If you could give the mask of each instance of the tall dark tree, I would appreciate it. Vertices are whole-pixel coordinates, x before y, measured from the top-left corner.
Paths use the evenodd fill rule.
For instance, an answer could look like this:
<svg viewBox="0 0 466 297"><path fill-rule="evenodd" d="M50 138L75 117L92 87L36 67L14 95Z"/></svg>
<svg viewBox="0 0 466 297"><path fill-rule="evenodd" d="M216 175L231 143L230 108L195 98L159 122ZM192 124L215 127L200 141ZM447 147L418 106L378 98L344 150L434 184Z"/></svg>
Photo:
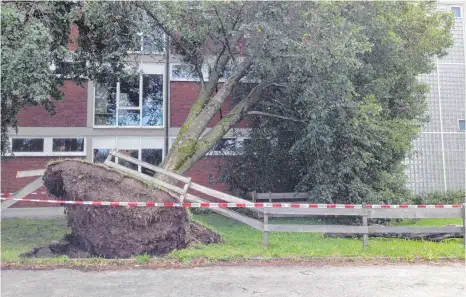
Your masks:
<svg viewBox="0 0 466 297"><path fill-rule="evenodd" d="M245 191L308 191L313 201L332 202L399 202L408 196L403 163L410 153L412 140L418 135L425 120L425 95L429 87L417 79L419 75L433 70L433 57L445 55L445 50L451 43L449 32L452 20L448 13L436 12L433 3L414 4L405 2L352 2L331 4L340 21L355 27L370 45L369 50L358 54L353 66L345 69L334 63L327 64L325 68L316 67L294 90L263 104L261 111L282 116L273 118L257 117L254 121L256 127L249 142L245 145L241 156L233 160L230 177L231 184ZM290 120L284 120L285 114Z"/></svg>

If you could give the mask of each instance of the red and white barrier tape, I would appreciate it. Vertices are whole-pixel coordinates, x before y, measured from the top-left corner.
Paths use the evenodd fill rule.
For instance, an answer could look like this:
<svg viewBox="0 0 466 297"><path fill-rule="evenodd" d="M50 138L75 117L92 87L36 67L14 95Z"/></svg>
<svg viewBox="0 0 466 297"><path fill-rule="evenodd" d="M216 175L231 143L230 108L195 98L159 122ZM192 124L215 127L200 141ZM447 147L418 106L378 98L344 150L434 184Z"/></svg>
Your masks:
<svg viewBox="0 0 466 297"><path fill-rule="evenodd" d="M366 205L366 208L370 208L389 209L393 209L398 208L402 209L411 208L425 208L429 209L436 208L462 208L463 206L462 204L446 205L441 204L433 205L368 205L370 204Z"/></svg>
<svg viewBox="0 0 466 297"><path fill-rule="evenodd" d="M316 204L294 203L206 203L186 203L164 202L121 202L99 201L76 201L54 200L26 199L21 199L5 197L1 197L0 200L8 200L43 203L79 205L104 206L146 207L167 207L171 208L175 207L194 208L304 208L306 209L311 208L330 209L334 208L343 209L361 209L363 205L343 204ZM464 205L459 204L455 205L366 205L366 208L449 208L462 208Z"/></svg>
<svg viewBox="0 0 466 297"><path fill-rule="evenodd" d="M31 195L48 195L48 192L47 191L44 191L40 192L33 192L28 194L28 196ZM6 193L0 193L0 196L6 196L4 197L12 196L16 193L8 192L4 192Z"/></svg>

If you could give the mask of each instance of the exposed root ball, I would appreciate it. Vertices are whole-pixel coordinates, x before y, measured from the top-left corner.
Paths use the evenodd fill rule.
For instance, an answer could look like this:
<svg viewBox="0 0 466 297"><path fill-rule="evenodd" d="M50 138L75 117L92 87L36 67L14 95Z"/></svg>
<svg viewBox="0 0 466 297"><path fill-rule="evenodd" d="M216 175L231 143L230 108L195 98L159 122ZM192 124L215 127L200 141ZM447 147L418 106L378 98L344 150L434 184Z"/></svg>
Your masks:
<svg viewBox="0 0 466 297"><path fill-rule="evenodd" d="M181 249L187 247L191 242L202 243L215 243L221 240L219 235L196 223L190 222L186 211L181 208L133 208L102 206L65 205L65 211L76 242L82 249L92 255L110 258L125 258L140 254L163 255L175 249ZM106 201L140 201L172 202L176 200L166 193L148 186L142 182L106 168L79 161L67 160L49 165L44 175L44 183L50 193L65 200Z"/></svg>

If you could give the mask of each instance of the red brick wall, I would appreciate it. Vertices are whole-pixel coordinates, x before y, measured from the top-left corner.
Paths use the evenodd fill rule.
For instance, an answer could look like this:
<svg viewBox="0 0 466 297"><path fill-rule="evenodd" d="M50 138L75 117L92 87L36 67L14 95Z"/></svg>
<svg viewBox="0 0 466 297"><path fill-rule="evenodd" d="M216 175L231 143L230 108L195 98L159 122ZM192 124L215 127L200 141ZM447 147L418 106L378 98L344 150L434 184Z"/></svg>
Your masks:
<svg viewBox="0 0 466 297"><path fill-rule="evenodd" d="M0 190L2 193L9 192L14 193L33 181L38 177L16 178L17 171L43 169L49 161L57 158L49 157L17 157L11 158L1 162L1 186ZM224 161L223 157L206 157L200 161L190 170L185 175L192 177L192 181L213 189L227 193L229 192L229 185L225 182L219 182L220 174L218 166L222 166ZM45 207L57 206L59 205L41 203L19 202L11 207L36 207L34 206ZM25 198L42 199L57 199L50 195L31 195ZM193 192L193 194L212 201L221 201L212 197ZM42 187L34 192L41 192L46 191L46 187ZM209 179L211 180L209 184Z"/></svg>
<svg viewBox="0 0 466 297"><path fill-rule="evenodd" d="M1 162L1 193L10 192L15 192L19 190L23 187L37 179L37 177L16 178L17 171L27 170L44 169L47 162L53 158L47 157L19 157L15 158L10 158L5 161ZM12 207L27 207L34 206L34 203L18 202ZM47 195L32 195L25 198L42 199L54 199ZM38 192L46 191L45 187L41 187L39 190L33 191L35 192L40 191ZM47 206L49 207L54 205L43 204L39 204L36 206Z"/></svg>
<svg viewBox="0 0 466 297"><path fill-rule="evenodd" d="M69 44L68 45L68 49L72 51L74 51L77 49L77 45L76 40L79 34L79 31L77 26L75 25L71 25L70 29L70 33L69 38L71 39Z"/></svg>
<svg viewBox="0 0 466 297"><path fill-rule="evenodd" d="M228 183L224 182L220 183L219 180L220 177L219 166L222 166L224 160L221 160L225 157L210 157L208 156L198 162L193 168L188 171L185 175L192 177L192 182L194 182L205 186L222 192L229 193L230 188ZM217 202L221 200L208 196L201 194L203 193L193 192L192 194L208 200ZM211 175L211 183L209 183L209 175Z"/></svg>
<svg viewBox="0 0 466 297"><path fill-rule="evenodd" d="M192 106L197 98L199 91L199 85L195 82L179 82L175 81L170 83L170 127L181 127L187 117ZM231 108L231 101L227 99L227 100L222 107L222 115L225 116ZM207 127L213 127L220 119L220 113L217 113L211 121ZM246 120L242 120L233 127L240 128L247 128L248 124Z"/></svg>
<svg viewBox="0 0 466 297"><path fill-rule="evenodd" d="M49 161L53 159L58 159L55 157L17 157L15 158L9 158L6 160L1 162L1 184L0 191L3 193L7 192L14 193L35 180L39 177L16 178L17 171L41 169L44 169ZM11 207L31 207L35 206L44 207L59 206L54 204L24 202L23 202L19 202ZM51 195L46 194L46 195L41 194L39 195L31 195L24 198L41 199L57 199ZM43 192L48 190L44 186L33 192Z"/></svg>
<svg viewBox="0 0 466 297"><path fill-rule="evenodd" d="M19 123L18 126L27 127L85 127L87 124L87 82L82 85L84 86L78 86L70 80L66 80L62 88L64 95L64 99L60 101L56 101L56 107L55 108L56 114L52 116L41 106L36 106L26 107L21 110L18 116Z"/></svg>

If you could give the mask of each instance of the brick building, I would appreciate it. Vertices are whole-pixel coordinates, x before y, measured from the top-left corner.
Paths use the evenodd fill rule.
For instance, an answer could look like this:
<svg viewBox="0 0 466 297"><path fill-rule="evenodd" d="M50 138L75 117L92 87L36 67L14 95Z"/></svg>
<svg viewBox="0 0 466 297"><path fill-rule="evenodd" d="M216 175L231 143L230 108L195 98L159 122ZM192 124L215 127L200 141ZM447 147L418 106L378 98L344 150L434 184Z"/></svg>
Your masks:
<svg viewBox="0 0 466 297"><path fill-rule="evenodd" d="M1 192L15 192L37 178L16 178L17 171L24 170L42 169L49 160L60 158L83 158L93 162L103 162L111 149L116 149L125 152L138 159L157 165L161 162L165 154L166 144L170 147L186 118L193 103L198 98L199 86L188 66L181 63L176 55L170 55L167 72L164 50L150 47L143 43L140 52L135 53L139 60L140 69L145 73L132 81L120 81L111 86L99 86L88 80L80 87L71 80L66 80L63 88L64 100L56 102L56 115L51 116L41 107L26 107L20 111L18 135L12 130L10 141L14 157L2 161L1 176ZM218 173L218 166L225 154L224 147L242 140L237 136L249 126L245 120L236 125L208 155L186 174L192 177L193 181L222 191L229 191L229 186L224 183ZM232 105L227 101L222 108L222 113L226 114ZM209 125L211 128L220 118L220 113L214 117ZM76 45L70 44L69 48L75 51ZM77 31L74 27L71 35L77 35ZM150 56L144 46L152 51ZM137 168L144 173L145 168Z"/></svg>

